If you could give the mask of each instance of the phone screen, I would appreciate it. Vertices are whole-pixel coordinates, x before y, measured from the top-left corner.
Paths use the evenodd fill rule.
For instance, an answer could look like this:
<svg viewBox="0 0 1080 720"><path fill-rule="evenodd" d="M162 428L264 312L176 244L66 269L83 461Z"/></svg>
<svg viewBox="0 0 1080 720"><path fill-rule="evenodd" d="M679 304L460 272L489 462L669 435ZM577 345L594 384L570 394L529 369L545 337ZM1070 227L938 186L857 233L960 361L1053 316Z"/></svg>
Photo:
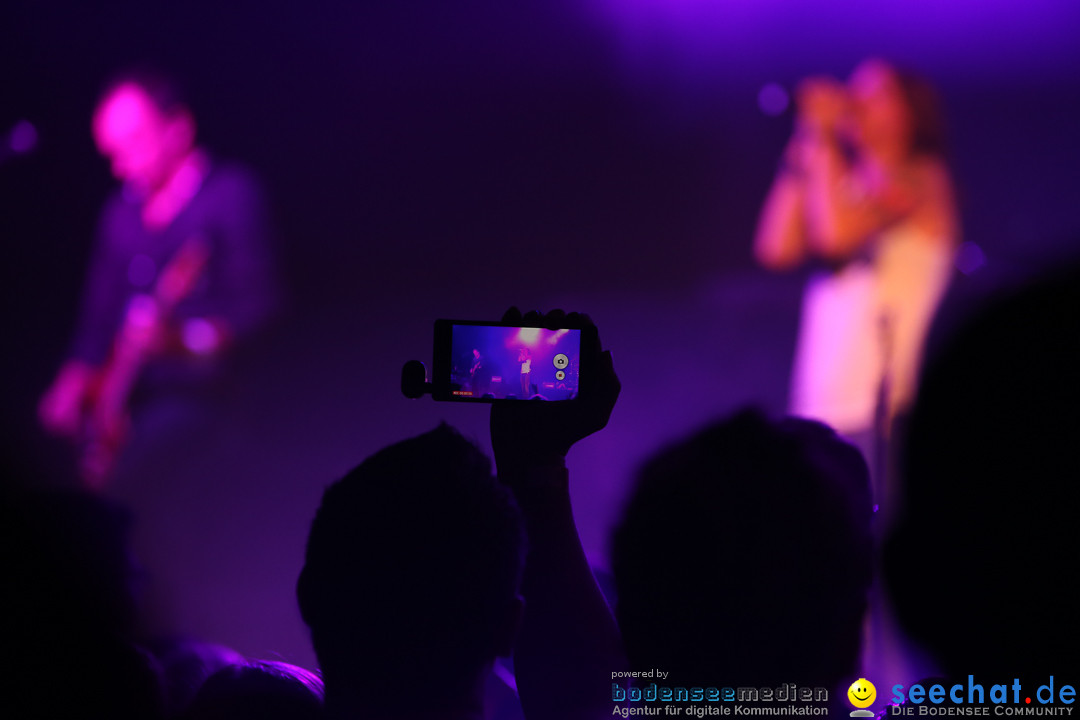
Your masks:
<svg viewBox="0 0 1080 720"><path fill-rule="evenodd" d="M505 326L488 324L441 321L436 327L436 395L439 399L486 401L542 398L548 400L567 400L576 397L580 389L580 360L581 330Z"/></svg>

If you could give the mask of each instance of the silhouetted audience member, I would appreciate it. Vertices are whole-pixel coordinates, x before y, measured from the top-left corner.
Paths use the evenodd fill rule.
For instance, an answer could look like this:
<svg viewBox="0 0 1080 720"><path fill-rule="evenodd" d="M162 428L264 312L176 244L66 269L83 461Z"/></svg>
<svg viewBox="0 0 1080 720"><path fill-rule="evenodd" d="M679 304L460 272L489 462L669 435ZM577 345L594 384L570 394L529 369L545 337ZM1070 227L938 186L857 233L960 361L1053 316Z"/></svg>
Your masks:
<svg viewBox="0 0 1080 720"><path fill-rule="evenodd" d="M248 662L239 652L222 645L186 637L166 637L155 639L147 644L147 649L152 652L160 665L167 715L175 716L188 707L206 680L215 673L231 666L244 665Z"/></svg>
<svg viewBox="0 0 1080 720"><path fill-rule="evenodd" d="M496 657L510 655L522 610L519 588L524 564L525 538L521 515L509 491L492 476L490 459L452 428L444 424L432 431L388 447L370 457L326 491L312 526L297 592L303 618L308 625L326 684L327 710L335 717L392 718L480 718L484 682Z"/></svg>
<svg viewBox="0 0 1080 720"><path fill-rule="evenodd" d="M252 661L219 669L204 682L182 720L315 720L322 717L323 683L317 675L294 665L281 662Z"/></svg>
<svg viewBox="0 0 1080 720"><path fill-rule="evenodd" d="M954 677L1004 675L1070 678L1077 676L1080 641L1074 577L1080 534L1074 513L1080 500L1080 456L1075 447L1080 431L1080 267L999 301L962 328L927 369L911 421L905 453L906 515L886 546L885 569L898 615L907 632L935 653L947 674Z"/></svg>
<svg viewBox="0 0 1080 720"><path fill-rule="evenodd" d="M524 618L513 658L523 711L529 720L573 720L611 717L612 708L609 682L612 672L628 669L617 626L582 548L572 509L566 455L577 442L606 427L621 390L610 352L604 351L590 317L556 310L544 315L534 312L522 315L513 307L501 319L507 325L550 328L581 328L580 392L573 400L553 402L535 399L493 405L491 413L491 440L500 480L512 489L525 518L530 546L522 590L526 602Z"/></svg>
<svg viewBox="0 0 1080 720"><path fill-rule="evenodd" d="M861 624L871 577L870 503L868 470L859 452L824 425L796 418L773 423L753 411L743 411L657 454L640 469L636 490L614 535L613 567L618 595L617 614L632 667L668 670L675 685L775 687L782 682L829 689L830 697L857 677Z"/></svg>
<svg viewBox="0 0 1080 720"><path fill-rule="evenodd" d="M296 594L326 682L326 711L333 718L475 720L483 717L483 689L496 657L510 654L520 626L515 667L523 711L529 720L609 717L608 676L625 667L614 619L596 584L583 551L571 511L565 456L573 444L606 425L620 390L609 353L602 352L598 339L582 343L583 390L577 399L561 403L534 401L493 406L491 417L492 444L500 472L496 481L489 459L448 425L380 450L327 490L312 526ZM589 318L560 312L522 315L512 308L502 319L509 324L550 327L584 327ZM529 533L528 562L525 557L525 526Z"/></svg>
<svg viewBox="0 0 1080 720"><path fill-rule="evenodd" d="M162 716L163 702L157 665L151 655L133 644L136 570L128 546L130 519L125 511L99 497L72 493L9 493L0 504L0 571L4 580L6 608L0 621L0 634L4 639L0 716L14 718L154 718Z"/></svg>

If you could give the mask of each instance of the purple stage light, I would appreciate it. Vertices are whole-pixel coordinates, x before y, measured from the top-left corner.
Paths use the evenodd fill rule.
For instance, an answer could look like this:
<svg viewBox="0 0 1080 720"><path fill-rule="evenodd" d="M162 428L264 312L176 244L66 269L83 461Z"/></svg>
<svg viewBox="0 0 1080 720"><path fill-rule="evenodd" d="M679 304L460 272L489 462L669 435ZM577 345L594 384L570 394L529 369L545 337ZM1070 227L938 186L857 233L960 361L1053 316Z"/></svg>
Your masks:
<svg viewBox="0 0 1080 720"><path fill-rule="evenodd" d="M1035 72L1067 79L1075 63L1075 30L1080 19L1080 5L1066 0L955 0L946 4L933 0L911 0L905 3L866 2L859 0L731 0L721 3L714 0L590 0L596 14L611 29L630 72L647 79L658 72L696 78L744 78L767 67L773 72L807 74L852 66L858 59L872 53L919 67L933 67L935 76L998 78L1002 73ZM716 90L710 82L699 86Z"/></svg>
<svg viewBox="0 0 1080 720"><path fill-rule="evenodd" d="M553 332L548 336L547 341L549 345L556 345L561 339L564 336L570 331L564 328L565 329L560 329Z"/></svg>
<svg viewBox="0 0 1080 720"><path fill-rule="evenodd" d="M32 151L36 148L38 140L38 133L34 125L26 120L20 120L12 129L9 134L9 148L16 154L26 154Z"/></svg>
<svg viewBox="0 0 1080 720"><path fill-rule="evenodd" d="M523 327L519 329L516 338L507 342L507 347L515 345L524 345L528 347L535 347L540 333L540 328L531 328Z"/></svg>
<svg viewBox="0 0 1080 720"><path fill-rule="evenodd" d="M195 318L184 323L182 330L182 338L184 346L189 350L197 355L206 355L218 348L221 338L213 323L205 319Z"/></svg>
<svg viewBox="0 0 1080 720"><path fill-rule="evenodd" d="M770 116L777 116L781 114L788 108L790 100L789 93L782 86L777 83L768 83L762 87L758 94L758 106L763 113Z"/></svg>
<svg viewBox="0 0 1080 720"><path fill-rule="evenodd" d="M966 275L971 275L985 265L987 260L984 252L976 243L969 241L962 243L957 252L955 263L958 270Z"/></svg>

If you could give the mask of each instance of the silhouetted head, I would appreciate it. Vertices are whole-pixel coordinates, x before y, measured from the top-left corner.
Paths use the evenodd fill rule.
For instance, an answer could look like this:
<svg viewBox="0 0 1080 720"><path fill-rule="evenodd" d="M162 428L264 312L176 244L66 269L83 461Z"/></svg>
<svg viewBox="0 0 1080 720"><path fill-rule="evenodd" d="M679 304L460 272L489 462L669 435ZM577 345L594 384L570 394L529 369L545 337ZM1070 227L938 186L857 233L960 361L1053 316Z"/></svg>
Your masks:
<svg viewBox="0 0 1080 720"><path fill-rule="evenodd" d="M1080 433L1080 271L1075 269L997 303L959 330L926 370L912 416L905 452L906 514L885 548L886 572L896 608L906 631L934 651L950 674L1042 672L1075 677L1080 633L1073 578L1080 535L1074 512L1080 500L1080 458L1075 442Z"/></svg>
<svg viewBox="0 0 1080 720"><path fill-rule="evenodd" d="M165 638L155 639L148 648L154 655L160 665L166 702L166 713L174 716L181 710L187 707L209 676L227 667L245 664L246 660L239 652L225 646L193 638Z"/></svg>
<svg viewBox="0 0 1080 720"><path fill-rule="evenodd" d="M78 717L153 718L162 715L163 701L157 664L131 642L135 620L135 568L128 543L131 520L128 512L96 495L69 492L28 492L6 495L0 503L0 574L4 583L5 610L0 617L0 634L4 639L5 667L0 676L0 717Z"/></svg>
<svg viewBox="0 0 1080 720"><path fill-rule="evenodd" d="M373 455L326 491L311 528L304 567L297 588L300 606L325 678L329 703L344 697L373 706L401 707L403 697L412 709L458 703L471 692L496 657L509 654L522 605L517 593L524 562L524 526L511 495L492 475L489 458L445 423L426 434L392 445Z"/></svg>
<svg viewBox="0 0 1080 720"><path fill-rule="evenodd" d="M196 126L193 116L173 83L164 77L148 71L134 71L117 76L107 87L94 111L92 128L94 140L99 150L110 162L114 176L143 195L156 191L166 182L195 147Z"/></svg>
<svg viewBox="0 0 1080 720"><path fill-rule="evenodd" d="M898 154L905 157L919 155L941 156L944 152L944 124L936 92L930 83L914 73L900 70L878 58L862 62L853 72L848 82L848 88L852 101L852 136L859 147L882 152Z"/></svg>
<svg viewBox="0 0 1080 720"><path fill-rule="evenodd" d="M139 572L129 545L132 517L126 509L99 496L80 492L16 492L6 499L0 521L3 537L0 561L5 582L11 591L7 596L5 620L31 632L52 633L68 639L74 634L127 639L131 636L136 614L136 580Z"/></svg>
<svg viewBox="0 0 1080 720"><path fill-rule="evenodd" d="M635 492L614 537L613 566L618 594L617 613L632 667L669 669L677 683L765 685L786 682L833 688L856 672L861 622L871 575L870 502L868 472L861 455L826 426L794 418L773 424L753 411L745 411L659 453L641 469Z"/></svg>
<svg viewBox="0 0 1080 720"><path fill-rule="evenodd" d="M317 675L294 665L280 662L251 661L220 669L205 681L188 709L183 715L183 720L314 720L322 717L323 684Z"/></svg>

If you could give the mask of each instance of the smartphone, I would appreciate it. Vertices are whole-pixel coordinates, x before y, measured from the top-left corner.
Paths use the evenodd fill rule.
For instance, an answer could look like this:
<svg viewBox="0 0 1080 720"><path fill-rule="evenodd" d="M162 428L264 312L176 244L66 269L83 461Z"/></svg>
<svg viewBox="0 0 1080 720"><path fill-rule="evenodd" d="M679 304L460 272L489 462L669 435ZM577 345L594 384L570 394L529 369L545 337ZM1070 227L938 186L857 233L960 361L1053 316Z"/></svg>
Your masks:
<svg viewBox="0 0 1080 720"><path fill-rule="evenodd" d="M511 326L500 323L450 320L437 320L435 324L432 376L432 397L439 401L494 402L540 399L555 401L568 400L578 396L582 387L582 339L596 328L581 329Z"/></svg>

